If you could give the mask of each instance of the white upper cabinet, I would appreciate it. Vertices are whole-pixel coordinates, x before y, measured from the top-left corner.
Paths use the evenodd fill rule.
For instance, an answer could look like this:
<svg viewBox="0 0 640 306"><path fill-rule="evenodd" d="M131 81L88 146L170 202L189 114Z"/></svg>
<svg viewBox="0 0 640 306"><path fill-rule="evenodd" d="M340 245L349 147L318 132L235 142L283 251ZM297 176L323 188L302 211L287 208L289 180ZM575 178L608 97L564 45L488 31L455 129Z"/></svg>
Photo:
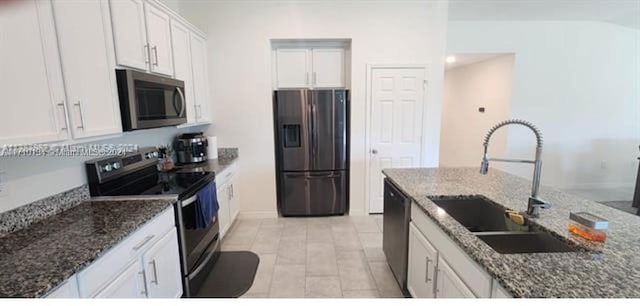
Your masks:
<svg viewBox="0 0 640 306"><path fill-rule="evenodd" d="M171 76L173 75L172 54L171 34L170 25L170 19L168 14L151 4L147 2L146 6L146 17L147 33L150 56L150 71Z"/></svg>
<svg viewBox="0 0 640 306"><path fill-rule="evenodd" d="M209 87L206 43L205 39L192 32L190 34L190 40L193 76L193 80L195 103L195 118L197 122L209 122L211 117L209 106L210 102L209 93Z"/></svg>
<svg viewBox="0 0 640 306"><path fill-rule="evenodd" d="M312 67L311 86L315 88L328 88L345 87L345 74L344 49L338 48L323 49L315 48L312 51Z"/></svg>
<svg viewBox="0 0 640 306"><path fill-rule="evenodd" d="M174 228L169 232L159 241L144 254L143 258L146 274L146 286L149 298L179 298L182 294L182 279L177 241L177 230Z"/></svg>
<svg viewBox="0 0 640 306"><path fill-rule="evenodd" d="M111 13L113 24L113 33L115 45L117 64L123 66L144 70L148 70L149 60L149 46L147 42L146 30L144 14L144 5L143 0L112 0L110 3Z"/></svg>
<svg viewBox="0 0 640 306"><path fill-rule="evenodd" d="M62 80L51 2L27 0L29 1L15 1L0 5L0 91L3 95L2 100L2 111L0 111L0 144L20 144L63 140L68 138L68 130L66 121L64 87Z"/></svg>
<svg viewBox="0 0 640 306"><path fill-rule="evenodd" d="M277 74L276 79L278 88L304 88L310 86L310 71L311 67L310 60L310 49L276 49L276 68Z"/></svg>
<svg viewBox="0 0 640 306"><path fill-rule="evenodd" d="M279 48L275 50L274 60L275 78L275 87L280 89L291 88L342 88L346 87L345 68L345 48Z"/></svg>
<svg viewBox="0 0 640 306"><path fill-rule="evenodd" d="M175 20L171 20L171 31L173 47L174 78L184 81L185 85L186 113L187 111L187 122L192 123L196 122L195 114L196 110L193 83L193 74L190 43L190 31L182 24Z"/></svg>
<svg viewBox="0 0 640 306"><path fill-rule="evenodd" d="M118 133L122 131L115 76L112 39L108 5L106 1L53 1L54 15L67 99L67 108L69 113L71 128L74 138L90 137Z"/></svg>

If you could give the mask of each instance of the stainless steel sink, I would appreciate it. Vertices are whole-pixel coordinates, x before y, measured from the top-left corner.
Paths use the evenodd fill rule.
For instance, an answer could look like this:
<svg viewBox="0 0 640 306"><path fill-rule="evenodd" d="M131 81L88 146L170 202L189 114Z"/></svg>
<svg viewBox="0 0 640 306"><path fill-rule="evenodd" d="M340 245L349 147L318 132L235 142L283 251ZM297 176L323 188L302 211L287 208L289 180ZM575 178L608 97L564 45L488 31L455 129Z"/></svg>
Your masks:
<svg viewBox="0 0 640 306"><path fill-rule="evenodd" d="M576 248L546 232L513 232L509 233L478 233L475 235L499 253L507 254L524 253L539 253L562 252L576 252Z"/></svg>
<svg viewBox="0 0 640 306"><path fill-rule="evenodd" d="M505 217L505 208L494 202L482 196L470 196L468 197L435 197L431 199L435 204L447 212L453 218L472 232L492 232L513 231L514 229L528 231L528 228L517 227Z"/></svg>
<svg viewBox="0 0 640 306"><path fill-rule="evenodd" d="M536 225L530 223L526 218L524 225L517 225L505 216L506 208L482 196L446 197L432 197L431 200L453 218L496 251L504 254L527 253L572 252L578 251L577 245L560 239L549 233L542 230Z"/></svg>

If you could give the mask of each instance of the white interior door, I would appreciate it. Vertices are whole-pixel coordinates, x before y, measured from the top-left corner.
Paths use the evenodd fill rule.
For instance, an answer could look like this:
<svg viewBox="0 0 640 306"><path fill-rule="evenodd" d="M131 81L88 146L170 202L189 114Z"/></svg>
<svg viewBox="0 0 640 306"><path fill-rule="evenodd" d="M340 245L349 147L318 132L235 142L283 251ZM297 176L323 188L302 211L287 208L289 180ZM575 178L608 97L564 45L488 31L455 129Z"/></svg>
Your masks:
<svg viewBox="0 0 640 306"><path fill-rule="evenodd" d="M370 114L370 125L369 200L369 213L383 213L383 180L382 169L389 168L419 167L421 162L422 119L425 93L425 68L372 68L370 83L371 110Z"/></svg>

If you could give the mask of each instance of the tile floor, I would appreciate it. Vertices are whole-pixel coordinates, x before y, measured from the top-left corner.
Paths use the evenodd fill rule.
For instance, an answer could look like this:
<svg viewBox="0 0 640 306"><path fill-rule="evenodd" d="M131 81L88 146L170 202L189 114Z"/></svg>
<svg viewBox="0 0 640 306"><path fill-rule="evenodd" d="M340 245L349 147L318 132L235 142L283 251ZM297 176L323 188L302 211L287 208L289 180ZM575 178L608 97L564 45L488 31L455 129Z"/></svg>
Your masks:
<svg viewBox="0 0 640 306"><path fill-rule="evenodd" d="M243 297L263 298L268 297L280 298L285 297L334 298L346 297L351 298L400 297L403 296L387 264L382 249L382 216L349 216L306 218L238 219L222 242L222 250L250 250L260 255L260 263L253 286Z"/></svg>

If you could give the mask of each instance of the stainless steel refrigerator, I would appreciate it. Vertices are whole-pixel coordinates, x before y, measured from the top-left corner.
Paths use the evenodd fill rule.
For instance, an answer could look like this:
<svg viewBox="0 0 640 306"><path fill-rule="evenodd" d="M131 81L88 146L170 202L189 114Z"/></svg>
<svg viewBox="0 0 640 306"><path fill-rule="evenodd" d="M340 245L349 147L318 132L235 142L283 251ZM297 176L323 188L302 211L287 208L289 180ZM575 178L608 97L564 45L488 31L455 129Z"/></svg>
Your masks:
<svg viewBox="0 0 640 306"><path fill-rule="evenodd" d="M279 90L274 92L274 126L276 146L276 156L278 208L281 215L288 216L340 215L345 213L348 208L349 148L349 97L348 90L315 90L302 89L298 90Z"/></svg>

